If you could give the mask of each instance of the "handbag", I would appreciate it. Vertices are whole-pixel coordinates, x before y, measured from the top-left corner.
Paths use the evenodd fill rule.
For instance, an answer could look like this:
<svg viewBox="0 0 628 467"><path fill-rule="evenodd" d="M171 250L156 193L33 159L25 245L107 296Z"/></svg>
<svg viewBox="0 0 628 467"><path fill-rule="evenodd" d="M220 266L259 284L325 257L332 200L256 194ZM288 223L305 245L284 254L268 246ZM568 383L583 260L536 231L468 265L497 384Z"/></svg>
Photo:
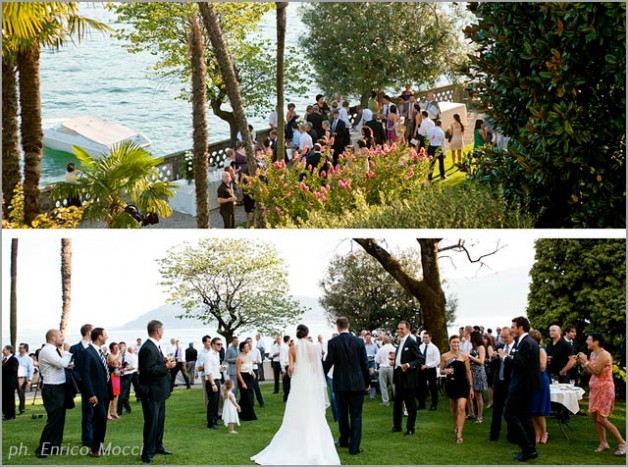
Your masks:
<svg viewBox="0 0 628 467"><path fill-rule="evenodd" d="M451 132L448 130L446 130L445 135L446 140L449 142L451 142L453 136Z"/></svg>

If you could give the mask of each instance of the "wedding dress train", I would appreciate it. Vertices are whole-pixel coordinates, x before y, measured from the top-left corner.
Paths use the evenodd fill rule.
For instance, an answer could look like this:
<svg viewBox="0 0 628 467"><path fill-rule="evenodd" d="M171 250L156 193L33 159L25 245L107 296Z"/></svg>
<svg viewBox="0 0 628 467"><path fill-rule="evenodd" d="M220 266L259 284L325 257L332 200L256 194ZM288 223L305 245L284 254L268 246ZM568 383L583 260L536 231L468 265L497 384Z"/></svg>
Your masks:
<svg viewBox="0 0 628 467"><path fill-rule="evenodd" d="M340 465L340 460L337 453L333 437L325 416L326 407L329 406L326 383L321 362L314 345L305 338L296 340L296 355L289 396L287 401L282 425L268 446L258 454L250 458L259 465Z"/></svg>

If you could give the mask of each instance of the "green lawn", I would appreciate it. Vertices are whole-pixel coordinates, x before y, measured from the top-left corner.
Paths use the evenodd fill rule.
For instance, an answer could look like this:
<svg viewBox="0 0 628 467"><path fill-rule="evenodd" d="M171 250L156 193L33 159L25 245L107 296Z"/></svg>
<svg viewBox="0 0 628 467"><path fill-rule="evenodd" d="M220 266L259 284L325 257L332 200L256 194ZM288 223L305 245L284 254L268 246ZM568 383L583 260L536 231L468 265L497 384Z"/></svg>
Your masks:
<svg viewBox="0 0 628 467"><path fill-rule="evenodd" d="M342 464L406 464L483 464L487 465L514 464L513 455L518 449L504 440L492 442L487 441L490 419L490 409L483 424L466 424L463 445L456 445L449 414L447 401L442 399L437 412L419 411L415 436L405 437L400 433L391 433L392 407L381 407L379 400L365 400L362 446L364 452L357 456L350 456L345 448L339 451ZM264 409L256 408L259 420L255 422L243 422L238 436L228 435L226 429L211 431L206 428L203 396L198 385L190 390L176 390L167 404L165 447L175 453L170 456L155 456L154 464L250 464L249 457L257 453L269 442L281 423L284 405L280 394L274 396L271 385L262 385L267 404ZM26 414L13 421L3 423L2 464L30 464L41 465L64 464L140 464L139 456L112 455L97 459L82 455L68 455L54 456L41 460L33 456L45 419L32 419L31 414L45 414L42 405L32 406L28 404ZM615 442L611 442L612 450L599 454L592 453L597 446L597 439L590 417L572 416L570 440L564 439L555 419L548 419L549 444L538 447L540 458L528 464L546 465L551 464L606 464L625 465L625 458L614 457ZM125 446L140 446L142 437L142 417L140 405L132 401L133 413L109 423L106 441L119 450ZM68 412L64 441L65 446L80 446L80 406ZM626 422L625 403L621 402L617 406L611 419L623 433ZM23 446L21 454L8 457L10 446ZM328 419L336 438L338 431L328 410Z"/></svg>

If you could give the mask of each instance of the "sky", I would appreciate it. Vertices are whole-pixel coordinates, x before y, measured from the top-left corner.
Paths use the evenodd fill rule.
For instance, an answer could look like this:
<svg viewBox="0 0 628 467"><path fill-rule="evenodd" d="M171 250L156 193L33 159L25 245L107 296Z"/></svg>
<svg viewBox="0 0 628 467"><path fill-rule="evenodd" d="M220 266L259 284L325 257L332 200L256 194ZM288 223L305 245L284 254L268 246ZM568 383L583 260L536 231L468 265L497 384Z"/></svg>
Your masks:
<svg viewBox="0 0 628 467"><path fill-rule="evenodd" d="M58 327L61 307L60 246L62 236L73 239L73 266L70 328L78 328L83 322L96 322L108 327L119 326L168 302L168 292L158 285L160 277L156 260L165 256L168 249L184 242L195 244L202 236L225 238L223 231L174 230L136 231L77 230L72 232L50 231L4 231L2 237L2 295L3 341L7 341L10 287L10 253L12 236L19 238L18 265L18 325L21 332ZM446 231L440 246L456 243L462 237L474 258L500 248L496 254L485 258L482 265L470 263L463 254L449 253L439 261L446 292L455 294L458 299L458 311L455 325L478 324L494 327L508 323L511 317L525 313L530 271L534 261L534 241L541 231ZM384 240L384 244L391 253L410 248L418 249L417 237L422 232L402 231L253 231L237 230L227 234L232 238L253 238L274 243L287 266L290 291L293 295L318 298L321 294L318 285L332 257L361 247L348 239L366 236ZM422 236L434 236L433 231Z"/></svg>

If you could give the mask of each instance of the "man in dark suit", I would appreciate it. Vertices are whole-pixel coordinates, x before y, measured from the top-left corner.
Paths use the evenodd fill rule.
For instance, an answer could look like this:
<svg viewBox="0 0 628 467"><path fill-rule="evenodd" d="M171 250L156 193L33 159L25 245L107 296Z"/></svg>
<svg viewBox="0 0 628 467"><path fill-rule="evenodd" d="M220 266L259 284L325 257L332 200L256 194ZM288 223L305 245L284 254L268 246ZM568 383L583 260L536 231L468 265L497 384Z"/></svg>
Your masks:
<svg viewBox="0 0 628 467"><path fill-rule="evenodd" d="M500 333L501 341L496 347L491 364L493 371L493 381L489 382L493 385L493 404L492 417L489 438L490 441L498 441L501 430L504 405L508 392L510 380L511 367L514 354L514 344L510 328L505 327ZM511 437L507 435L508 440Z"/></svg>
<svg viewBox="0 0 628 467"><path fill-rule="evenodd" d="M80 329L82 340L70 347L70 352L72 355L74 365L73 374L75 380L82 392L81 381L82 359L83 353L91 344L91 332L94 327L90 324L84 324ZM81 396L81 408L82 412L81 431L81 437L82 445L91 448L93 443L92 423L93 411L93 406L89 403L85 397Z"/></svg>
<svg viewBox="0 0 628 467"><path fill-rule="evenodd" d="M395 354L393 378L393 382L395 386L395 392L393 412L393 432L398 432L402 431L401 426L402 420L403 404L405 404L408 414L405 436L413 435L415 431L416 412L417 412L415 396L418 383L419 368L424 364L425 360L414 337L410 335L410 324L406 321L401 321L398 325L397 329L400 340L400 342Z"/></svg>
<svg viewBox="0 0 628 467"><path fill-rule="evenodd" d="M362 411L365 391L368 389L370 381L366 349L363 341L349 333L349 323L347 317L339 317L336 322L339 335L329 340L327 354L323 363L325 375L334 366L333 389L340 413L339 422L340 436L338 446L343 447L348 447L350 455L355 455L361 452L360 446L362 426Z"/></svg>
<svg viewBox="0 0 628 467"><path fill-rule="evenodd" d="M3 349L2 374L2 404L3 420L11 420L16 418L16 414L15 393L18 387L18 376L19 362L14 353L14 348L10 345L6 345Z"/></svg>
<svg viewBox="0 0 628 467"><path fill-rule="evenodd" d="M508 425L508 430L513 440L520 446L521 451L516 458L520 461L525 461L539 457L536 448L535 435L530 415L531 397L533 392L540 389L541 383L539 352L539 346L528 334L530 327L529 321L524 317L513 318L511 330L515 341L515 353L512 363L512 369L507 398L506 397L504 415Z"/></svg>
<svg viewBox="0 0 628 467"><path fill-rule="evenodd" d="M143 438L143 447L141 458L143 463L151 463L155 454L172 454L163 447L166 401L170 395L170 371L176 364L174 358L166 359L163 354L159 342L164 335L163 325L160 321L152 320L146 325L149 337L139 350L138 361L139 376L137 389L140 393L144 419Z"/></svg>
<svg viewBox="0 0 628 467"><path fill-rule="evenodd" d="M324 134L323 128L322 126L323 122L323 118L319 108L318 104L312 105L312 112L306 116L306 121L312 123L312 129L316 134L316 138L312 138L315 142L319 137L320 139Z"/></svg>
<svg viewBox="0 0 628 467"><path fill-rule="evenodd" d="M105 437L107 424L107 409L109 405L109 386L110 376L106 358L101 349L108 337L107 333L103 328L97 327L91 330L91 344L82 351L80 369L82 399L90 404L92 408L92 442L90 456L95 457L101 457L103 453L103 445Z"/></svg>
<svg viewBox="0 0 628 467"><path fill-rule="evenodd" d="M350 136L349 131L344 121L340 119L340 114L337 109L332 112L333 120L331 126L331 133L334 138L333 149L333 166L337 165L339 156L345 151L345 147L350 144Z"/></svg>
<svg viewBox="0 0 628 467"><path fill-rule="evenodd" d="M371 128L376 145L382 146L386 140L386 133L383 125L379 118L381 118L379 114L373 114L373 118L363 123L370 128Z"/></svg>

